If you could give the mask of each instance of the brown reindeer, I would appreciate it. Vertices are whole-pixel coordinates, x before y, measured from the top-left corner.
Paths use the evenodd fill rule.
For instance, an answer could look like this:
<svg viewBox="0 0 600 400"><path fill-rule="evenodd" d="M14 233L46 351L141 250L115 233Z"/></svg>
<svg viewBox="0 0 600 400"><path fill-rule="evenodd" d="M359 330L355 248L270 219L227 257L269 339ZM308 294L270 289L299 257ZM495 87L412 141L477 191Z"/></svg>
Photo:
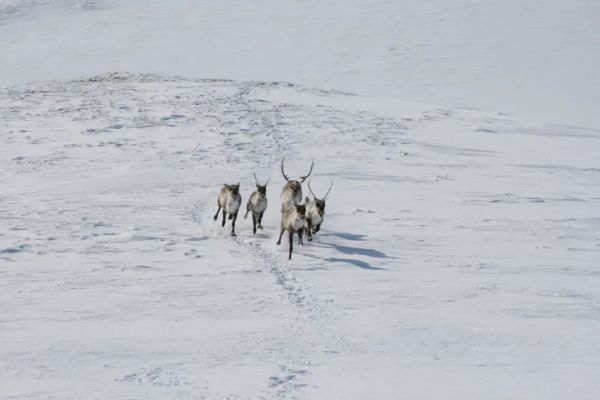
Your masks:
<svg viewBox="0 0 600 400"><path fill-rule="evenodd" d="M309 191L313 196L313 200L310 200L307 196L305 200L306 211L307 233L307 237L309 241L312 241L313 235L319 232L322 223L324 218L325 210L325 201L332 188L332 182L326 194L321 200L315 195L310 186L310 180L308 183Z"/></svg>
<svg viewBox="0 0 600 400"><path fill-rule="evenodd" d="M314 165L314 160L311 164L310 170L306 176L301 176L299 180L293 180L288 177L285 173L284 168L284 159L282 159L281 167L281 171L283 176L287 182L284 186L282 190L281 197L281 209L282 213L288 209L294 208L294 205L301 203L302 199L302 189L301 185L310 175L313 169Z"/></svg>
<svg viewBox="0 0 600 400"><path fill-rule="evenodd" d="M231 236L236 236L235 229L235 224L240 206L242 201L242 198L239 192L239 183L232 185L224 184L220 191L218 198L218 209L213 218L216 222L219 213L223 208L222 225L224 228L226 219L226 214L229 214L229 219L232 220L232 227Z"/></svg>
<svg viewBox="0 0 600 400"><path fill-rule="evenodd" d="M286 210L282 214L281 229L279 238L276 245L280 245L282 237L285 231L288 231L289 235L289 259L291 259L293 248L294 233L298 233L299 244L303 244L303 234L305 227L305 219L306 209L304 205L295 204L294 207Z"/></svg>
<svg viewBox="0 0 600 400"><path fill-rule="evenodd" d="M244 219L246 219L249 213L252 213L253 230L253 234L256 234L256 229L263 229L262 222L263 215L267 207L267 196L266 198L267 185L270 179L270 178L266 181L264 185L260 185L258 180L255 174L253 173L255 180L257 190L252 193L248 201L246 209L247 209Z"/></svg>

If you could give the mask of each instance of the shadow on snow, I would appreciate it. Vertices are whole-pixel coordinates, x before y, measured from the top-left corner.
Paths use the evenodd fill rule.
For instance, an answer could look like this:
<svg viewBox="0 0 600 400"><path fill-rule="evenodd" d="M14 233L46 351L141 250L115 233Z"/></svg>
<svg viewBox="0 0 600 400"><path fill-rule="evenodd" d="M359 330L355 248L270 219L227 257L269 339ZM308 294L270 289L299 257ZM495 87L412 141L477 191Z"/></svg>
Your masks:
<svg viewBox="0 0 600 400"><path fill-rule="evenodd" d="M368 270L385 270L385 268L377 267L372 265L367 262L361 260L349 258L341 258L331 257L333 258L324 259L325 261L342 263L349 264L353 265L360 268Z"/></svg>
<svg viewBox="0 0 600 400"><path fill-rule="evenodd" d="M321 247L330 247L341 253L349 256L354 255L362 256L380 259L385 259L390 258L384 253L375 249L342 245L334 243L322 242L318 242ZM324 261L349 264L367 270L385 270L385 268L375 266L366 261L354 258L347 257L335 257L325 258L315 257L323 260ZM334 237L352 241L366 241L366 236L365 235L342 232L328 232L315 236L318 237Z"/></svg>

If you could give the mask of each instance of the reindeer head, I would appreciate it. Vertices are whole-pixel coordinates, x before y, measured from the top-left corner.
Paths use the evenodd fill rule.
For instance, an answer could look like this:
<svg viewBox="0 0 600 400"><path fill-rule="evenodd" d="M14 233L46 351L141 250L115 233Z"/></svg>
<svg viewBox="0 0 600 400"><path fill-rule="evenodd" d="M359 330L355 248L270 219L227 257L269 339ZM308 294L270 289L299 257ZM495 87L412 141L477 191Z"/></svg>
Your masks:
<svg viewBox="0 0 600 400"><path fill-rule="evenodd" d="M315 199L315 204L318 211L320 217L323 217L325 212L325 204L326 206L325 200L319 199Z"/></svg>
<svg viewBox="0 0 600 400"><path fill-rule="evenodd" d="M264 185L260 185L260 184L255 174L256 173L253 173L255 180L257 190L259 197L259 198L264 199L266 198L267 184L269 183L270 179L270 178L266 181Z"/></svg>
<svg viewBox="0 0 600 400"><path fill-rule="evenodd" d="M323 217L325 211L325 207L326 203L325 201L332 187L332 182L327 192L323 198L321 199L317 198L317 197L312 190L310 186L310 180L308 184L308 185L310 193L313 195L316 207L320 216Z"/></svg>
<svg viewBox="0 0 600 400"><path fill-rule="evenodd" d="M299 182L295 180L291 180L285 185L290 188L292 193L293 198L301 197L302 191L300 182Z"/></svg>
<svg viewBox="0 0 600 400"><path fill-rule="evenodd" d="M306 209L305 205L297 204L295 204L296 211L299 216L301 219L305 219L306 215Z"/></svg>
<svg viewBox="0 0 600 400"><path fill-rule="evenodd" d="M233 196L237 196L239 193L239 189L240 185L239 183L231 185L227 184L224 185L224 186L228 192L229 191Z"/></svg>

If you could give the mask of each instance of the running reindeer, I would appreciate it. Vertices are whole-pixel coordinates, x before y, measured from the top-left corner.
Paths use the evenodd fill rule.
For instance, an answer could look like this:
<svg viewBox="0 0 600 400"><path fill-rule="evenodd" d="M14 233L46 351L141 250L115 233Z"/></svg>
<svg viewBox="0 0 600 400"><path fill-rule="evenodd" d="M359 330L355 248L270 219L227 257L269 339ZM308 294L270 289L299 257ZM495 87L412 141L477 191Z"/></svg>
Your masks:
<svg viewBox="0 0 600 400"><path fill-rule="evenodd" d="M249 213L252 213L253 230L253 234L256 234L256 229L263 229L262 222L263 215L267 207L267 196L266 198L267 185L270 179L270 178L266 181L264 185L260 185L260 184L255 174L253 173L255 180L257 190L252 193L247 203L246 212L244 219L246 219Z"/></svg>
<svg viewBox="0 0 600 400"><path fill-rule="evenodd" d="M298 243L303 245L303 235L305 228L306 222L305 218L306 214L306 206L299 204L302 200L302 191L301 184L311 175L314 165L314 160L311 164L310 170L306 176L301 176L299 180L291 180L286 174L284 170L284 163L285 159L282 159L281 170L283 176L287 182L283 188L281 195L281 210L282 214L281 225L281 229L277 245L281 245L281 238L286 230L289 234L289 259L291 259L293 248L293 237L294 233L298 233Z"/></svg>
<svg viewBox="0 0 600 400"><path fill-rule="evenodd" d="M242 198L239 192L239 183L232 185L224 184L220 191L218 198L218 209L213 218L216 222L219 213L223 208L222 227L224 227L226 222L226 214L230 214L228 219L232 220L232 227L231 236L236 236L235 229L235 224L240 206L242 202Z"/></svg>
<svg viewBox="0 0 600 400"><path fill-rule="evenodd" d="M313 169L314 165L314 160L311 164L310 170L306 176L301 176L299 181L297 180L292 180L285 174L284 169L284 163L285 159L282 159L281 167L281 171L283 176L287 182L284 186L282 190L281 197L281 209L282 215L285 210L294 208L295 204L300 204L302 200L302 189L301 185L310 175Z"/></svg>
<svg viewBox="0 0 600 400"><path fill-rule="evenodd" d="M307 196L305 200L306 212L307 234L307 239L312 242L313 234L319 232L322 223L324 218L325 208L326 203L325 202L326 199L331 190L333 184L332 182L326 194L321 200L315 195L310 186L310 180L308 186L310 192L313 196L313 201Z"/></svg>
<svg viewBox="0 0 600 400"><path fill-rule="evenodd" d="M303 234L306 222L305 220L306 210L305 205L295 204L293 208L286 209L282 214L281 229L277 245L280 245L282 237L285 231L288 231L289 235L289 259L291 259L293 249L294 233L298 233L299 244L303 244Z"/></svg>

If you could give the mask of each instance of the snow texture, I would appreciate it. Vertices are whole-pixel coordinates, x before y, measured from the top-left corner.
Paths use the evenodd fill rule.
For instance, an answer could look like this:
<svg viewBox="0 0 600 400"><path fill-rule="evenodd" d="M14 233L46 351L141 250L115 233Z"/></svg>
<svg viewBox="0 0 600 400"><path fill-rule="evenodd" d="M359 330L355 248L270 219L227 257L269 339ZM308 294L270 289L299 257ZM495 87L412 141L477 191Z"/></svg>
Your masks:
<svg viewBox="0 0 600 400"><path fill-rule="evenodd" d="M223 3L196 5L191 2L118 2L113 1L0 1L0 70L7 85L0 87L0 393L2 399L499 399L597 399L600 391L600 131L592 111L598 94L584 91L573 109L550 116L565 100L548 101L546 109L523 108L518 115L486 110L510 97L500 92L498 103L487 103L481 86L457 94L461 101L451 100L451 89L433 81L440 97L399 95L405 80L376 95L390 76L377 60L358 58L367 43L395 35L383 29L401 17L394 2L377 4L303 2L242 4L231 14ZM288 175L298 177L315 161L311 187L320 195L333 183L322 228L312 242L294 246L293 260L287 261L287 237L278 247L279 195L284 182L278 166L285 155ZM213 218L221 184L241 182L242 207L255 187L252 172L269 182L264 228L253 237L251 221L238 218L235 238ZM347 41L347 75L334 78L342 67L325 67L341 42L326 42L307 53L315 36L339 35L355 18L364 22ZM447 20L467 12L494 14L492 2L443 8L440 1L428 1L433 16ZM451 33L435 45L474 59L477 66L495 50L474 57L471 52L485 33L455 49ZM187 30L219 30L224 42L198 43L198 52L187 54L200 37L174 36ZM224 71L212 74L234 48L233 39L245 39L234 46L249 57L247 65L234 58ZM263 64L259 47L272 38L274 65L252 76ZM591 43L599 32L580 25L582 14L564 14ZM361 8L331 27L335 7ZM530 101L533 93L525 84L513 104ZM535 81L565 76L549 67ZM291 17L310 12L311 30ZM550 2L544 17L571 6ZM520 2L510 1L498 6L500 16ZM144 58L153 46L161 51L161 59ZM304 67L324 72L322 85ZM406 1L406 14L416 13L417 1ZM282 45L292 37L299 38L293 49ZM56 24L56 35L38 36ZM574 3L597 10L595 1ZM411 80L427 83L427 71ZM91 65L102 54L115 58ZM517 45L529 48L531 35ZM189 59L175 57L182 48ZM526 10L544 2L528 2ZM251 25L256 31L241 37ZM206 67L192 71L204 59ZM594 77L588 88L599 87Z"/></svg>

